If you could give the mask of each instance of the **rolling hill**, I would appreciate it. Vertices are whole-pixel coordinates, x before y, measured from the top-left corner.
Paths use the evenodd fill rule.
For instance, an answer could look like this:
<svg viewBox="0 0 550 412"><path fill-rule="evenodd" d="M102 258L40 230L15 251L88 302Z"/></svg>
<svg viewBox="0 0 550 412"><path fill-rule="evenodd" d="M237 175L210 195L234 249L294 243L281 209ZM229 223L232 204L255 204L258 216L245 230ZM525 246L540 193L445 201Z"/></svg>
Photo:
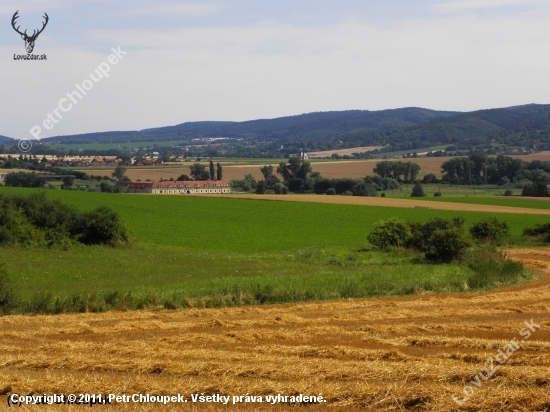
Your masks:
<svg viewBox="0 0 550 412"><path fill-rule="evenodd" d="M133 131L108 132L66 136L58 136L41 140L46 142L53 141L65 144L106 143L123 143L179 140L206 137L223 137L238 138L250 140L272 140L280 143L293 142L299 140L324 141L335 139L344 133L361 130L373 130L391 127L403 127L422 124L439 118L451 116L457 112L437 111L419 108L404 108L391 110L375 111L361 111L357 110L336 112L321 112L271 119L264 119L241 122L190 122L173 126Z"/></svg>

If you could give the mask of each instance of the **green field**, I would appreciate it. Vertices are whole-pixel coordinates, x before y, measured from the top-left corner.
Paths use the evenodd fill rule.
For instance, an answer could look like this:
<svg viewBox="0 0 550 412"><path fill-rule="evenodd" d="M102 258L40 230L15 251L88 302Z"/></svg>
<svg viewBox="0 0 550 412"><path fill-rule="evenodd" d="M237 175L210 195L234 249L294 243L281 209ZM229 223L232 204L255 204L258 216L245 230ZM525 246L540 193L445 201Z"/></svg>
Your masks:
<svg viewBox="0 0 550 412"><path fill-rule="evenodd" d="M460 215L466 218L467 225L490 215L508 221L513 235L520 235L524 227L549 221L547 216L479 213L312 203L302 203L222 198L131 195L52 190L45 190L47 196L59 198L85 211L100 205L108 205L119 212L136 242L135 246L122 248L75 246L67 250L48 249L2 248L0 261L6 264L8 274L21 299L28 299L32 307L53 306L57 296L62 298L56 311L81 310L83 296L92 296L110 291L127 292L126 299L162 305L168 301L179 302L177 306L190 299L216 298L219 305L276 302L413 293L425 291L459 291L472 273L468 268L457 264L443 265L421 264L404 255L399 256L366 249L366 237L375 222L395 216L416 221L424 221L433 217L451 218ZM29 193L31 189L1 187L0 193ZM37 304L36 300L45 299L48 303ZM126 306L141 307L143 303Z"/></svg>

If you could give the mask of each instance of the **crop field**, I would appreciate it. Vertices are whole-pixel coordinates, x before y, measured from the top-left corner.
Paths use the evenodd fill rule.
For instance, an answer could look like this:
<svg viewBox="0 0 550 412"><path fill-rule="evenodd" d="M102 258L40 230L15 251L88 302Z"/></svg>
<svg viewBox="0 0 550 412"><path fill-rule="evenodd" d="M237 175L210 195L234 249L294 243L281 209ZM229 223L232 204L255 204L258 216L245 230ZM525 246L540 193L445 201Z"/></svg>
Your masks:
<svg viewBox="0 0 550 412"><path fill-rule="evenodd" d="M399 410L542 411L550 409L548 371L550 364L550 285L549 273L550 249L511 250L508 254L542 273L534 284L481 293L457 295L426 294L421 296L347 300L268 306L155 312L149 311L25 317L11 316L0 318L0 403L6 404L8 394L76 393L182 395L189 401L184 410L301 410L302 406L283 403L272 405L266 403L266 396L322 395L324 402L311 405L306 410L362 410L395 411ZM201 394L230 396L229 405L192 403L191 395ZM179 410L184 406L175 404L163 406L129 403L119 405L121 410ZM55 405L21 408L25 410L69 411L81 409ZM232 396L262 396L262 403L233 403ZM507 353L507 359L499 364L503 358L499 350Z"/></svg>
<svg viewBox="0 0 550 412"><path fill-rule="evenodd" d="M328 150L326 151L308 152L309 158L326 157L331 157L330 156L335 153L342 156L345 155L351 155L354 153L360 153L382 148L382 146L366 146L362 147L358 147L341 149Z"/></svg>
<svg viewBox="0 0 550 412"><path fill-rule="evenodd" d="M465 218L467 226L490 215L508 221L512 235L520 235L524 227L547 221L548 210L498 208L479 205L459 204L460 210L436 210L435 207L451 208L453 204L440 202L426 202L428 208L423 208L422 201L405 199L365 198L359 197L314 195L235 195L223 197L132 195L70 191L44 190L48 196L59 198L81 209L86 210L102 205L107 205L120 212L122 218L138 242L185 247L197 249L226 250L242 252L284 250L290 250L300 247L329 246L354 246L364 244L366 236L375 222L392 217L420 221L425 221L432 217L451 218L460 214ZM1 187L0 192L11 193L30 193L32 189Z"/></svg>
<svg viewBox="0 0 550 412"><path fill-rule="evenodd" d="M550 248L511 250L507 253L540 273L528 275L513 286L472 292L468 287L472 269L457 264L437 265L417 262L411 254L378 252L367 247L366 237L375 222L393 216L422 222L432 217L465 216L467 226L491 215L507 221L515 237L527 226L548 222L549 208L534 208L541 201L528 199L530 207L439 202L422 200L316 195L200 197L133 195L46 190L46 194L86 210L103 204L118 210L137 244L124 248L74 246L69 249L3 248L0 259L21 299L46 312L83 311L92 313L0 317L0 404L12 393L89 393L185 395L189 410L294 410L302 406L285 403L266 405L266 396L316 395L327 401L307 406L309 410L456 410L464 397L464 386L474 387L460 410L543 410L549 407L547 370L550 363L550 304ZM539 326L493 377L475 386L469 382L487 367L486 360L496 355L531 320ZM192 393L231 396L262 396L263 403L193 404ZM160 406L130 403L118 406L122 410L181 410L181 405ZM82 301L99 293L115 310L107 313L91 299L78 309ZM78 410L67 406L22 408L22 410ZM1 187L0 193L30 193L30 189ZM346 202L377 201L376 205ZM439 210L435 207L448 207L456 210Z"/></svg>
<svg viewBox="0 0 550 412"><path fill-rule="evenodd" d="M466 213L479 212L492 213L509 222L533 221L528 215L541 215L533 219L539 221L549 219L541 217L550 215L549 204L529 198L525 204L529 206L522 207L522 199L498 198L483 198L479 198L479 202L470 202L470 198L455 198L463 200L455 203L452 198L448 198L444 201L437 201L441 198L413 198L371 197L337 196L306 194L278 195L232 194L231 198L272 201L323 204L353 205L367 207L371 212L375 208L389 207L394 216L398 216L406 219L423 209L432 209L435 215L447 217L458 214L466 216ZM414 212L398 211L392 208L414 209ZM213 195L217 197L224 195ZM520 231L514 233L519 235Z"/></svg>

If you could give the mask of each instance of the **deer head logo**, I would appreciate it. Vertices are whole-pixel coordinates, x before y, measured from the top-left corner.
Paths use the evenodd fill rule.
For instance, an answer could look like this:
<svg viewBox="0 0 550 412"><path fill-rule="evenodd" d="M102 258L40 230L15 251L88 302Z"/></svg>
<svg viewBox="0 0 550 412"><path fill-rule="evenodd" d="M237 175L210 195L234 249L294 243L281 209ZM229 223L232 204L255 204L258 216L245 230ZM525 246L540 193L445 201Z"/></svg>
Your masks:
<svg viewBox="0 0 550 412"><path fill-rule="evenodd" d="M17 12L13 15L12 22L12 26L17 33L21 35L22 38L25 42L25 47L28 54L32 53L35 45L35 42L40 33L44 30L49 20L49 18L47 14L44 15L45 21L43 22L43 26L39 31L34 30L31 36L27 35L27 29L24 33L19 30L20 25L16 27L16 21L18 17L18 10Z"/></svg>

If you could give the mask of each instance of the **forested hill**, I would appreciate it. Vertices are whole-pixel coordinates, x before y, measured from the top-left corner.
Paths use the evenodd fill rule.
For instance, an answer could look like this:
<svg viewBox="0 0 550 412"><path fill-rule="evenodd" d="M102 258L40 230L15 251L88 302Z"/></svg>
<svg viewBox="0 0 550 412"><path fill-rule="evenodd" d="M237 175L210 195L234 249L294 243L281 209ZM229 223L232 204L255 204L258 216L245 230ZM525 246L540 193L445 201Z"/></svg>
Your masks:
<svg viewBox="0 0 550 412"><path fill-rule="evenodd" d="M13 139L5 136L0 135L0 144L3 143L12 143L13 141Z"/></svg>
<svg viewBox="0 0 550 412"><path fill-rule="evenodd" d="M470 149L476 146L488 147L493 143L510 146L531 147L535 144L538 149L550 149L550 105L529 105L510 108L484 110L472 112L462 113L433 120L424 124L402 127L393 127L381 130L349 132L339 138L348 146L390 145L396 150L404 150L420 148L443 144L454 145L461 149Z"/></svg>
<svg viewBox="0 0 550 412"><path fill-rule="evenodd" d="M321 112L271 119L264 119L241 122L190 122L173 126L135 131L109 132L47 138L42 141L56 141L66 144L107 143L124 143L146 141L163 141L198 138L203 137L222 137L241 138L249 140L269 140L284 144L288 142L305 141L318 142L336 139L342 134L354 131L360 131L409 126L425 123L436 119L453 115L458 112L437 111L419 108L404 108L399 109L376 111L361 111L357 110L334 112Z"/></svg>

